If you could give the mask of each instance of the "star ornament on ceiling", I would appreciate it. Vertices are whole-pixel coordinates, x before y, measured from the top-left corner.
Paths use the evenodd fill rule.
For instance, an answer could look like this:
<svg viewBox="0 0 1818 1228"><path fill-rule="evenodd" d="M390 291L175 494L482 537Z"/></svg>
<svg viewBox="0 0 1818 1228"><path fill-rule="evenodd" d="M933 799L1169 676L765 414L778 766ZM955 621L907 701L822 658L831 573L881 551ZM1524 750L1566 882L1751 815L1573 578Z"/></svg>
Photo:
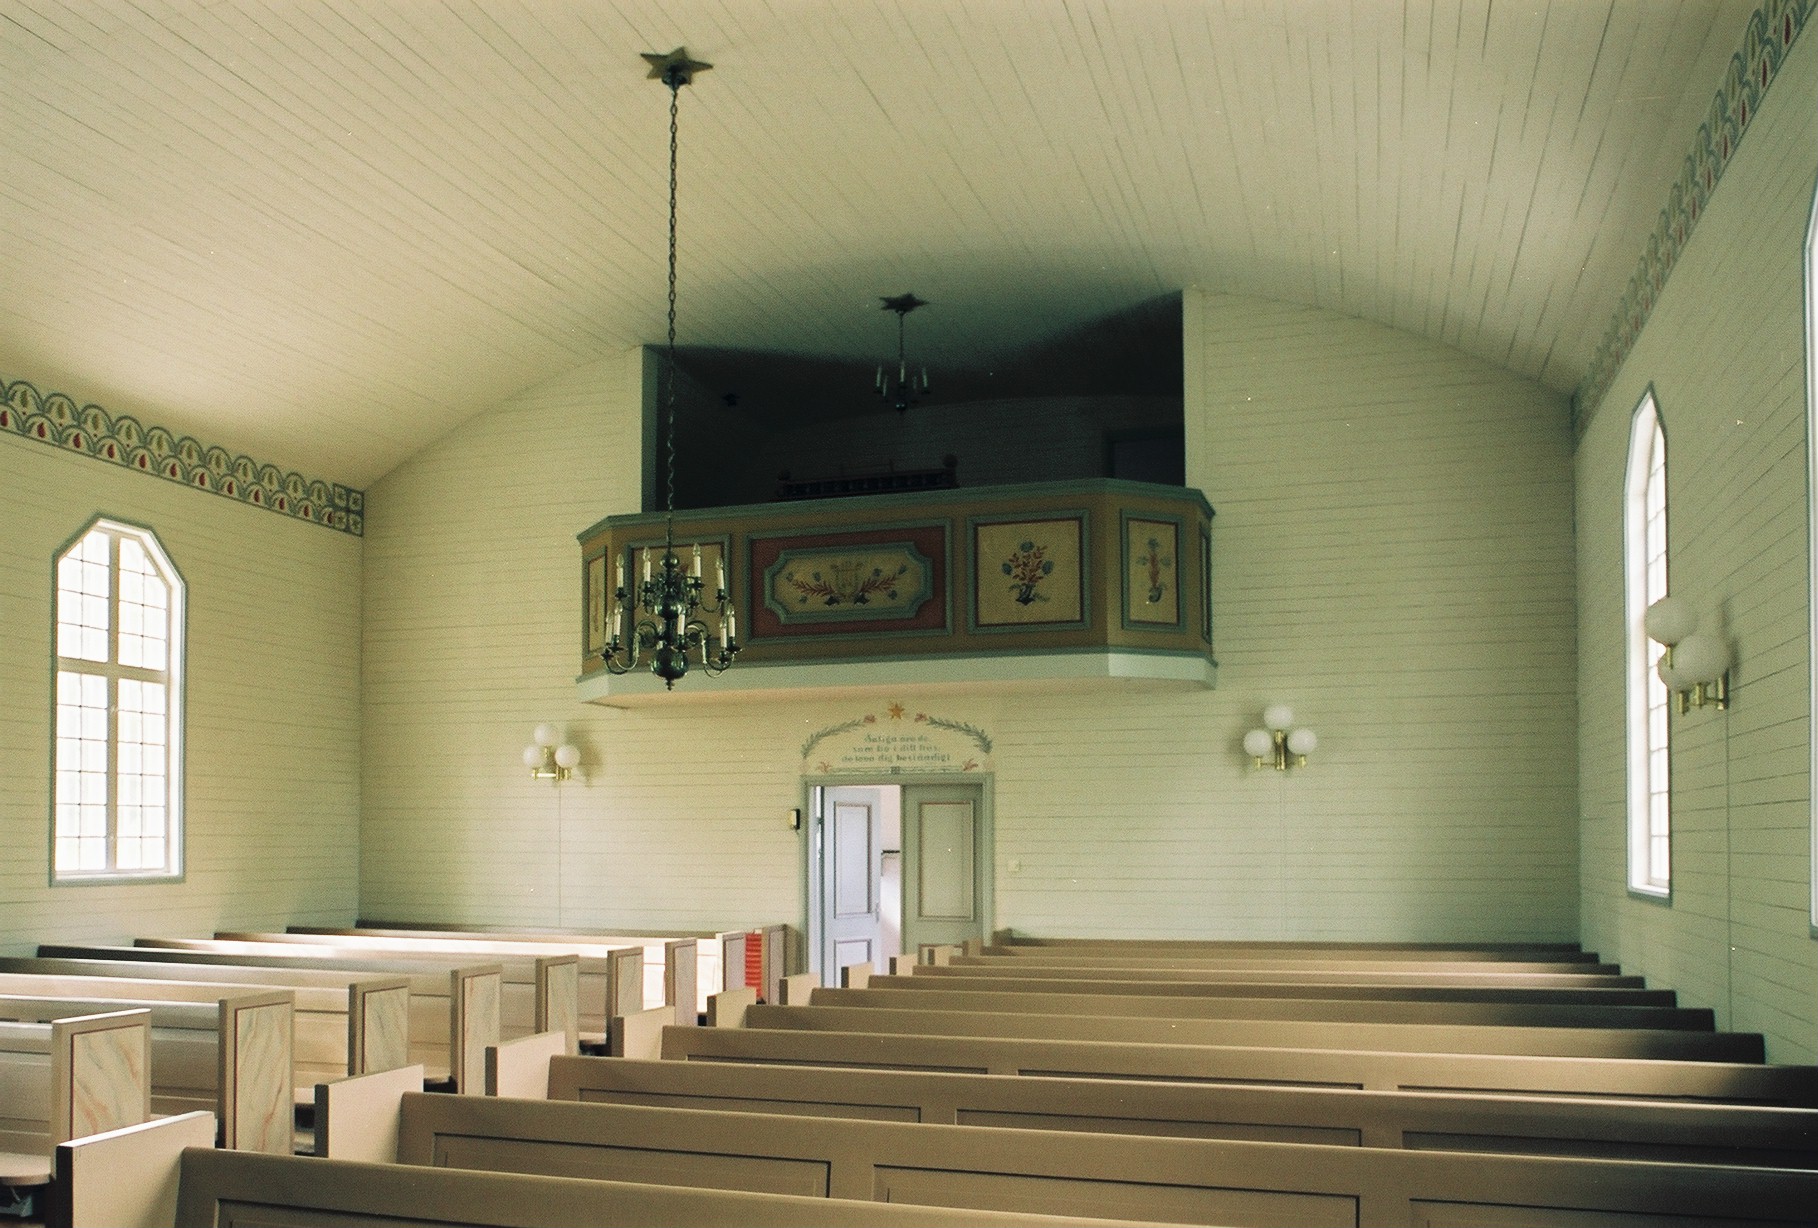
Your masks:
<svg viewBox="0 0 1818 1228"><path fill-rule="evenodd" d="M659 79L674 87L691 84L695 74L712 69L712 64L691 59L683 46L679 46L669 53L639 53L651 66L647 79Z"/></svg>

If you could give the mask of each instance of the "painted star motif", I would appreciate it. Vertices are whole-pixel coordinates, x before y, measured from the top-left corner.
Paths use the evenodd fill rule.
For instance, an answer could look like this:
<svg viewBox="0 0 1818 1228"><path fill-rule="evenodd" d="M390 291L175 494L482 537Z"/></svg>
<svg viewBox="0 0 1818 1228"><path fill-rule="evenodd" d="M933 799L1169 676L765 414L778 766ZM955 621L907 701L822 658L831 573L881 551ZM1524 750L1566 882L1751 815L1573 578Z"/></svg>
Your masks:
<svg viewBox="0 0 1818 1228"><path fill-rule="evenodd" d="M905 712L905 708L899 703L893 703L888 706L887 712L892 720L901 720Z"/></svg>
<svg viewBox="0 0 1818 1228"><path fill-rule="evenodd" d="M647 79L657 79L676 86L691 84L695 74L713 68L710 63L692 60L688 55L685 48L680 46L668 53L639 53L652 66Z"/></svg>

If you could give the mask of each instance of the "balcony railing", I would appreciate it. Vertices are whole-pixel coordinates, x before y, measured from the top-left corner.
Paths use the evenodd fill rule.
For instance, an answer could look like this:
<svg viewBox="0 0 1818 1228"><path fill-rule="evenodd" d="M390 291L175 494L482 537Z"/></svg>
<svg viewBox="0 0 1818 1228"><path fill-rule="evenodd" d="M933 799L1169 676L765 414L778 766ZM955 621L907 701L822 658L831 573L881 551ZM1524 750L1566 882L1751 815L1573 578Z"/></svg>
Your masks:
<svg viewBox="0 0 1818 1228"><path fill-rule="evenodd" d="M1215 678L1210 594L1212 509L1197 489L1102 479L677 511L674 537L685 562L699 543L709 578L724 560L743 647L733 668L717 679L689 674L670 697L779 689L1102 678L1211 687ZM609 517L580 534L585 599L580 689L585 700L618 705L663 691L661 681L641 670L620 676L608 674L601 657L613 606L612 577L643 575L644 555L662 550L664 517L660 513Z"/></svg>

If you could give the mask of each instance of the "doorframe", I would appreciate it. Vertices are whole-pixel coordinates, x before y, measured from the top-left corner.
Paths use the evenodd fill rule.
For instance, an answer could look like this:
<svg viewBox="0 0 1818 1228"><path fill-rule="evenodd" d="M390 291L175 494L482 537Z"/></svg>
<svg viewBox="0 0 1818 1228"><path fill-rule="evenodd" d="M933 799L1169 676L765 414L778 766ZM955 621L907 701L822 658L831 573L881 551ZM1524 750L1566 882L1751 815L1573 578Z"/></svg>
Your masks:
<svg viewBox="0 0 1818 1228"><path fill-rule="evenodd" d="M821 967L820 867L816 854L816 839L821 817L815 804L814 790L832 787L896 787L904 790L920 785L970 785L980 787L978 826L979 853L976 862L980 914L986 939L998 928L995 907L995 776L989 772L945 773L882 773L863 775L806 775L801 778L802 821L798 853L803 872L803 889L800 915L806 969L820 975L826 985L827 970ZM908 839L908 812L904 810L904 844Z"/></svg>

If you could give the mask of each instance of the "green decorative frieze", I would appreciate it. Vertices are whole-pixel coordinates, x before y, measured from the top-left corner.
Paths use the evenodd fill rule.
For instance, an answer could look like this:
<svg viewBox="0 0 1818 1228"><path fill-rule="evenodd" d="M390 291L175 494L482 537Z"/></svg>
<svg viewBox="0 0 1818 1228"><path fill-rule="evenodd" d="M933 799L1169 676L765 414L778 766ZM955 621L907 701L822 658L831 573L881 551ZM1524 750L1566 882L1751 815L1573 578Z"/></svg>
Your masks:
<svg viewBox="0 0 1818 1228"><path fill-rule="evenodd" d="M1580 436L1639 336L1722 175L1738 149L1786 55L1813 12L1818 0L1768 0L1749 18L1741 48L1735 54L1645 248L1641 261L1573 399L1574 426Z"/></svg>
<svg viewBox="0 0 1818 1228"><path fill-rule="evenodd" d="M363 491L262 464L157 426L144 426L131 416L114 417L96 405L79 406L64 393L43 394L24 380L9 383L0 378L0 431L37 441L253 506L356 536L363 535Z"/></svg>

